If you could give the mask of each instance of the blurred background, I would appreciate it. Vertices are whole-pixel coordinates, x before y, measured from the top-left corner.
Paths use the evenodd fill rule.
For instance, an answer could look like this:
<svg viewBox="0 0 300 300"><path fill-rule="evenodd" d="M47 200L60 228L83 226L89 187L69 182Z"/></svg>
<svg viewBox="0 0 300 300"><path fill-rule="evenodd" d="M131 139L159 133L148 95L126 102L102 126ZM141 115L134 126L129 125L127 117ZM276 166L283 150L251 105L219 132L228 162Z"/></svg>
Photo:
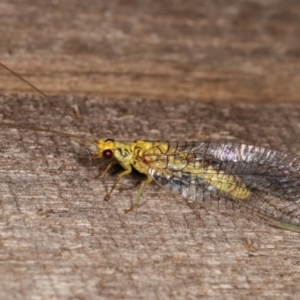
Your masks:
<svg viewBox="0 0 300 300"><path fill-rule="evenodd" d="M134 97L173 100L182 100L195 99L203 101L258 102L295 102L300 100L300 4L298 0L232 0L228 1L170 0L159 1L139 0L115 0L105 1L93 0L51 1L25 0L0 0L0 17L0 56L2 61L31 80L43 90L53 94L92 94L106 97L129 98ZM26 91L30 89L0 69L0 92Z"/></svg>

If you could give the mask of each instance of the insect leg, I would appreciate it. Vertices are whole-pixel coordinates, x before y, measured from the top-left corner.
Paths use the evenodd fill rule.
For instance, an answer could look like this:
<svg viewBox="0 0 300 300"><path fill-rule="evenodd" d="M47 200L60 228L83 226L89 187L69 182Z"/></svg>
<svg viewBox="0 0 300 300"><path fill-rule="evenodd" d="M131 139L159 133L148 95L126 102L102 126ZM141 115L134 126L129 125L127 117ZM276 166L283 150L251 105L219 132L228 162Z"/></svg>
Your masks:
<svg viewBox="0 0 300 300"><path fill-rule="evenodd" d="M110 162L106 167L103 172L102 172L98 175L94 178L96 179L100 178L104 176L105 176L109 169L115 164L117 164L117 162L118 161L114 160Z"/></svg>
<svg viewBox="0 0 300 300"><path fill-rule="evenodd" d="M147 178L147 179L143 181L142 182L141 184L138 192L134 203L132 204L130 208L125 210L125 213L127 213L133 210L134 210L135 207L137 207L141 196L144 188L145 186L146 185L152 182L153 180L152 178L148 173Z"/></svg>
<svg viewBox="0 0 300 300"><path fill-rule="evenodd" d="M126 169L118 175L114 182L114 183L111 189L107 195L105 196L104 200L107 201L108 201L109 198L111 194L116 187L120 179L125 176L131 173L132 172L132 168L131 165L128 165ZM112 161L104 171L106 173L109 168L110 168L113 163Z"/></svg>
<svg viewBox="0 0 300 300"><path fill-rule="evenodd" d="M144 188L146 186L144 185L150 184L153 180L152 178L148 173L147 178L147 179L143 181L142 182L140 186L139 190L134 203L134 206L137 206L139 202L141 196Z"/></svg>

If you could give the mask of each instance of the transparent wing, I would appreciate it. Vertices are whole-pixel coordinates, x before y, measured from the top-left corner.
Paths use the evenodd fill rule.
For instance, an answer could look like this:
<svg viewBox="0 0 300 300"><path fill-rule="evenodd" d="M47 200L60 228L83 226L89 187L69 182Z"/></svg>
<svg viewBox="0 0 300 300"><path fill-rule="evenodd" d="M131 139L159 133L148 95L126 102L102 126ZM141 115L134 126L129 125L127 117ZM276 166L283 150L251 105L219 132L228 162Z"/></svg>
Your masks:
<svg viewBox="0 0 300 300"><path fill-rule="evenodd" d="M214 204L218 206L223 205L227 208L258 216L277 226L287 229L300 232L300 160L298 156L262 147L233 143L176 143L163 143L164 147L158 144L144 153L144 161L147 165L149 173L158 184L176 194L188 199L205 203Z"/></svg>

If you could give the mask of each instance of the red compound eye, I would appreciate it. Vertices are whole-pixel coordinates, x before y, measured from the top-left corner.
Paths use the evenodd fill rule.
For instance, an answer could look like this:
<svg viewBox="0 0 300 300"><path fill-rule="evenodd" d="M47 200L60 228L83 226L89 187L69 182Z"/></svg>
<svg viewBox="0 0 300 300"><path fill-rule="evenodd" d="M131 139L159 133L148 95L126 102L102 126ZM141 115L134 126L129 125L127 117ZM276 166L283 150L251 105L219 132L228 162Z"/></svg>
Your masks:
<svg viewBox="0 0 300 300"><path fill-rule="evenodd" d="M102 156L106 159L111 159L113 157L113 153L112 150L108 149L106 151L105 149L102 153Z"/></svg>

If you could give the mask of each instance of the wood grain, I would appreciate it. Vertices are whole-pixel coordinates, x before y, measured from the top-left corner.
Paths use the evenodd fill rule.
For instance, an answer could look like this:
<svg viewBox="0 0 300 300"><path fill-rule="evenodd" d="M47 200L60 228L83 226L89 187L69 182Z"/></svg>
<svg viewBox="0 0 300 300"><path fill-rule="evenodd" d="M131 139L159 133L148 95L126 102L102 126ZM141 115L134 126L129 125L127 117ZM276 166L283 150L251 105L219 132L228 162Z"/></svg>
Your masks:
<svg viewBox="0 0 300 300"><path fill-rule="evenodd" d="M119 98L132 97L177 100L183 101L189 99L240 102L298 102L300 91L299 63L300 35L299 4L298 0L278 1L199 1L195 0L179 1L88 1L84 4L80 1L2 1L0 5L1 60L25 75L45 91L54 94L88 94ZM16 91L29 91L30 89L1 70L0 90L7 92Z"/></svg>
<svg viewBox="0 0 300 300"><path fill-rule="evenodd" d="M53 2L27 1L2 1L0 5L1 61L22 74L73 112L99 137L130 141L138 138L158 140L209 140L236 141L267 146L300 154L299 133L300 108L299 103L299 1L229 1L225 3L216 1L77 1ZM116 167L103 179L94 178L105 166L105 161L91 161L92 145L51 134L0 127L0 299L258 299L296 299L299 292L299 234L276 229L251 219L217 208L192 210L182 198L169 194L153 183L145 189L140 207L134 212L125 214L136 194L142 175L135 173L123 179L108 202L103 200L120 168ZM66 116L4 70L0 70L0 121L60 130L86 136L85 132Z"/></svg>

